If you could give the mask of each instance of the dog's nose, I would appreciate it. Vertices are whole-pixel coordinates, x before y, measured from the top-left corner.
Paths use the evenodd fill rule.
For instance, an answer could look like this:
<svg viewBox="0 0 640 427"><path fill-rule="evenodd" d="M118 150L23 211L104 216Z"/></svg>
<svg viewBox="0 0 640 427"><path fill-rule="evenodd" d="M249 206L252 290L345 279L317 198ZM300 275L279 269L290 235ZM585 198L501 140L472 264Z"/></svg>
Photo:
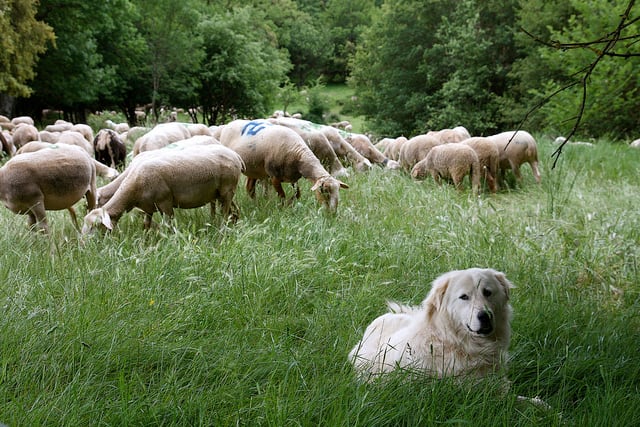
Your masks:
<svg viewBox="0 0 640 427"><path fill-rule="evenodd" d="M478 331L478 333L486 335L486 334L490 334L493 330L492 313L484 310L478 313L478 319L480 323L480 328Z"/></svg>

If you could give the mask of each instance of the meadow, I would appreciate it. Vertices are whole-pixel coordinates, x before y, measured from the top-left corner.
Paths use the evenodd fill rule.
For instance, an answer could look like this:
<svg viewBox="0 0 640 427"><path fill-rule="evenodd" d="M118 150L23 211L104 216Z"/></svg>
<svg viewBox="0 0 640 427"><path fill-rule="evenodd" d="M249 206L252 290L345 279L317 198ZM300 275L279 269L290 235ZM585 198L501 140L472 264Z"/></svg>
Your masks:
<svg viewBox="0 0 640 427"><path fill-rule="evenodd" d="M327 215L309 191L310 183L300 181L302 197L290 206L282 206L273 191L262 192L254 202L241 187L236 196L242 219L230 226L210 217L208 208L178 211L174 220L163 222L145 233L139 213L126 213L113 233L79 238L66 211L48 212L50 236L29 232L25 218L0 207L0 422L9 426L150 425L344 426L455 425L493 426L563 425L628 426L640 420L640 281L638 259L640 243L640 150L600 140L595 147L567 147L555 168L551 168L552 139L538 135L543 183L536 185L528 165L523 166L524 183L479 197L428 181L415 182L406 174L375 168L367 173L350 173L336 216ZM346 355L372 319L384 312L387 298L416 305L426 296L432 280L446 271L475 266L502 270L516 286L511 295L514 314L509 368L510 390L504 391L500 382L490 378L480 383L422 378L408 381L400 371L385 381L359 385ZM548 411L516 399L516 395L539 396L552 407Z"/></svg>

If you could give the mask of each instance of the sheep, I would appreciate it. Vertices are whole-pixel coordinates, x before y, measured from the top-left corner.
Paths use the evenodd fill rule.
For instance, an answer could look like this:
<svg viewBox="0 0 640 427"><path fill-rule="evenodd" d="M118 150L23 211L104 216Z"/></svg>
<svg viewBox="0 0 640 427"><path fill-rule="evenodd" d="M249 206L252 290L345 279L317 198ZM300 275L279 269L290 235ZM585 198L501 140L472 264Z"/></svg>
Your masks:
<svg viewBox="0 0 640 427"><path fill-rule="evenodd" d="M523 163L529 163L533 173L536 183L541 183L541 178L538 166L538 160L537 145L535 140L528 132L521 130L516 131L506 131L489 137L497 144L500 155L500 177L503 181L506 170L511 169L518 182L522 180L520 168Z"/></svg>
<svg viewBox="0 0 640 427"><path fill-rule="evenodd" d="M111 120L107 119L106 121L105 119L105 124L109 129L114 130L117 134L122 134L129 131L130 129L129 124L125 122L121 123L116 123Z"/></svg>
<svg viewBox="0 0 640 427"><path fill-rule="evenodd" d="M242 158L246 166L245 174L247 178L246 189L251 197L255 197L255 184L258 179L270 178L273 185L279 196L284 200L285 194L281 182L290 182L294 187L301 176L307 179L313 184L311 190L316 192L316 197L326 208L328 212L335 213L338 205L340 188L349 188L348 185L330 175L299 134L287 127L273 124L265 120L250 121L246 120L235 120L224 127L221 136L221 143L236 151ZM300 189L296 187L296 199L300 196Z"/></svg>
<svg viewBox="0 0 640 427"><path fill-rule="evenodd" d="M330 126L316 124L309 121L295 118L277 118L274 123L285 126L299 132L319 132L323 134L329 142L333 150L338 157L348 159L353 165L356 170L361 171L368 171L371 167L371 162L359 153L342 137L337 129Z"/></svg>
<svg viewBox="0 0 640 427"><path fill-rule="evenodd" d="M439 139L442 143L455 143L460 142L471 137L467 129L462 126L458 126L452 129L444 129L437 131L430 131L426 134L434 137Z"/></svg>
<svg viewBox="0 0 640 427"><path fill-rule="evenodd" d="M209 203L212 216L216 214L216 202L220 203L223 216L235 221L238 216L238 207L233 201L240 176L244 169L244 164L239 155L230 149L219 144L193 145L180 150L160 150L156 153L141 157L123 180L114 195L101 207L91 210L85 217L82 231L85 235L100 225L111 231L121 216L134 208L138 208L145 212L144 229L150 229L153 213L158 211L169 217L173 216L174 208L190 209L200 207Z"/></svg>
<svg viewBox="0 0 640 427"><path fill-rule="evenodd" d="M94 157L94 150L92 142L86 140L84 136L78 132L68 130L70 131L64 131L60 133L56 144L62 144L75 145L85 150L90 156Z"/></svg>
<svg viewBox="0 0 640 427"><path fill-rule="evenodd" d="M594 145L593 143L581 141L577 141L569 140L570 141L565 144L575 146L586 146L593 147ZM558 136L554 141L554 144L559 145L565 143L566 139L566 138L562 136Z"/></svg>
<svg viewBox="0 0 640 427"><path fill-rule="evenodd" d="M640 139L637 139L633 141L628 145L632 148L640 148Z"/></svg>
<svg viewBox="0 0 640 427"><path fill-rule="evenodd" d="M46 126L44 130L51 132L62 132L71 130L73 126L73 124L64 120L56 120L56 122L52 125L50 125Z"/></svg>
<svg viewBox="0 0 640 427"><path fill-rule="evenodd" d="M201 135L212 136L213 134L209 128L209 127L203 124L199 123L181 123L182 125L186 127L189 132L191 136Z"/></svg>
<svg viewBox="0 0 640 427"><path fill-rule="evenodd" d="M110 167L122 170L125 165L127 152L125 143L120 138L118 134L114 130L108 129L101 129L96 135L93 142L94 151L96 160Z"/></svg>
<svg viewBox="0 0 640 427"><path fill-rule="evenodd" d="M388 158L374 146L370 139L366 135L353 133L349 133L345 138L357 151L371 162L371 163L380 165L388 169L397 170L395 169L400 169L400 164L396 161Z"/></svg>
<svg viewBox="0 0 640 427"><path fill-rule="evenodd" d="M86 124L75 124L68 130L77 132L81 134L89 143L93 143L94 137L93 129L88 125Z"/></svg>
<svg viewBox="0 0 640 427"><path fill-rule="evenodd" d="M440 140L430 135L423 134L412 137L400 146L398 157L401 166L409 173L415 165L417 163L426 157L430 150L434 147L443 143Z"/></svg>
<svg viewBox="0 0 640 427"><path fill-rule="evenodd" d="M43 130L39 132L39 140L43 142L53 143L51 144L57 143L60 136L60 132L52 132Z"/></svg>
<svg viewBox="0 0 640 427"><path fill-rule="evenodd" d="M477 154L471 147L463 144L442 144L434 147L430 150L426 158L417 163L412 170L411 174L414 179L423 179L427 173L431 174L437 184L441 184L441 178L452 180L456 188L460 189L465 176L469 175L473 194L478 194L480 181L480 166Z"/></svg>
<svg viewBox="0 0 640 427"><path fill-rule="evenodd" d="M401 147L409 140L405 137L401 136L387 144L382 154L390 159L398 161L399 159L399 154Z"/></svg>
<svg viewBox="0 0 640 427"><path fill-rule="evenodd" d="M23 123L15 127L13 131L13 143L16 149L18 149L23 145L31 141L38 141L40 138L38 130L35 126L28 124Z"/></svg>
<svg viewBox="0 0 640 427"><path fill-rule="evenodd" d="M0 170L0 199L7 208L17 214L27 214L29 218L29 226L35 226L37 230L48 233L48 226L46 216L46 210L58 210L67 209L71 215L74 225L78 228L76 215L73 207L82 197L86 198L88 209L93 209L95 205L96 183L96 168L92 158L80 148L73 146L59 146L55 149L39 150L34 152L13 156Z"/></svg>
<svg viewBox="0 0 640 427"><path fill-rule="evenodd" d="M166 155L168 151L182 150L193 145L207 145L216 144L220 145L220 142L213 137L201 135L197 135L188 139L172 143L160 149L147 151L140 153L134 157L129 165L117 178L105 185L97 189L97 207L101 207L106 204L117 190L124 179L130 171L134 169L136 165L140 163L144 160L152 157Z"/></svg>
<svg viewBox="0 0 640 427"><path fill-rule="evenodd" d="M169 123L158 124L147 133L137 139L132 150L133 156L135 156L141 152L161 148L173 142L189 138L191 135L188 129L181 123L173 122Z"/></svg>
<svg viewBox="0 0 640 427"><path fill-rule="evenodd" d="M19 116L11 119L11 122L14 126L18 126L20 124L27 124L33 126L35 125L33 118L29 116Z"/></svg>
<svg viewBox="0 0 640 427"><path fill-rule="evenodd" d="M60 147L74 146L82 149L82 147L70 144L63 144L59 145L40 141L32 141L22 146L19 150L16 151L16 155L38 151L45 148L52 148L54 149ZM97 161L95 158L91 158L95 165L97 175L111 180L117 177L119 174L117 170L109 167Z"/></svg>
<svg viewBox="0 0 640 427"><path fill-rule="evenodd" d="M344 167L338 158L331 144L323 133L313 130L309 130L293 125L288 127L298 133L327 170L336 178L349 176L348 172ZM277 124L282 124L284 119L268 119L269 122ZM287 122L283 123L296 124L292 121Z"/></svg>
<svg viewBox="0 0 640 427"><path fill-rule="evenodd" d="M462 141L461 143L470 146L477 154L482 172L482 175L492 193L496 193L498 189L497 180L500 154L497 146L493 140L483 137L473 137Z"/></svg>

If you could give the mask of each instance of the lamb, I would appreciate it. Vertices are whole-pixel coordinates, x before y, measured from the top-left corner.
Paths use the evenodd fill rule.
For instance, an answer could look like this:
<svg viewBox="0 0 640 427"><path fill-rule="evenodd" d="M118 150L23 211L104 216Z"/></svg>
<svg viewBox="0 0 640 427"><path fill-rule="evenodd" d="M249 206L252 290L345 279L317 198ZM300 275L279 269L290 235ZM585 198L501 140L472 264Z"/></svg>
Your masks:
<svg viewBox="0 0 640 427"><path fill-rule="evenodd" d="M100 225L111 230L123 214L137 207L145 212L144 229L150 229L153 214L156 210L169 217L173 216L174 208L190 209L200 207L209 203L212 216L216 215L216 202L220 203L223 216L236 221L238 215L238 207L233 201L240 176L244 169L244 163L238 154L219 144L189 146L180 150L160 150L156 153L141 157L122 181L114 195L104 205L89 212L85 217L82 231L85 235Z"/></svg>
<svg viewBox="0 0 640 427"><path fill-rule="evenodd" d="M28 124L23 123L16 126L14 129L12 134L13 138L13 143L16 149L18 149L23 145L31 141L37 141L40 139L38 130L35 126Z"/></svg>
<svg viewBox="0 0 640 427"><path fill-rule="evenodd" d="M423 179L429 172L437 183L441 185L441 178L452 180L456 188L460 189L465 176L469 175L473 193L478 195L480 180L480 166L477 154L471 147L463 144L443 144L432 148L426 158L417 163L412 170L412 177L416 179Z"/></svg>
<svg viewBox="0 0 640 427"><path fill-rule="evenodd" d="M536 182L540 184L541 178L538 166L538 160L537 145L535 139L528 132L521 130L516 131L507 131L488 137L495 142L498 147L500 155L500 178L504 178L506 170L511 169L518 182L522 180L520 169L521 164L528 163L530 165Z"/></svg>
<svg viewBox="0 0 640 427"><path fill-rule="evenodd" d="M350 187L329 174L320 161L302 139L298 133L287 127L273 124L265 120L250 121L246 120L235 120L225 126L221 134L221 143L236 151L242 158L246 166L245 174L247 178L246 189L251 197L255 197L255 184L258 179L270 178L273 185L281 199L286 198L281 182L290 182L294 187L301 176L307 179L313 184L311 190L316 192L317 198L331 214L336 212L339 199L339 189ZM300 196L299 188L296 188L296 198Z"/></svg>
<svg viewBox="0 0 640 427"><path fill-rule="evenodd" d="M137 139L132 150L133 156L135 156L141 152L161 148L173 142L189 138L191 135L188 129L182 124L175 122L158 124L147 133Z"/></svg>
<svg viewBox="0 0 640 427"><path fill-rule="evenodd" d="M418 135L413 137L401 145L398 156L400 164L407 172L410 172L417 163L426 157L430 150L434 147L443 143L440 140L430 135L422 134L424 135Z"/></svg>
<svg viewBox="0 0 640 427"><path fill-rule="evenodd" d="M496 193L498 188L497 180L500 154L497 145L491 139L483 137L473 137L460 142L474 149L478 157L482 174L487 185L492 193Z"/></svg>
<svg viewBox="0 0 640 427"><path fill-rule="evenodd" d="M101 129L96 135L93 141L94 152L96 160L109 167L122 170L125 166L127 150L126 149L126 145L115 131L110 129Z"/></svg>
<svg viewBox="0 0 640 427"><path fill-rule="evenodd" d="M394 170L400 169L400 165L397 161L390 159L377 149L366 135L354 133L348 133L346 139L357 151L371 162L371 163L380 165L386 168Z"/></svg>
<svg viewBox="0 0 640 427"><path fill-rule="evenodd" d="M0 170L0 199L7 208L17 214L25 214L29 216L29 226L35 226L37 230L48 233L48 226L46 216L46 210L68 210L77 229L78 226L76 215L73 207L82 197L86 198L88 209L93 209L95 205L96 183L96 173L95 164L92 158L80 148L72 146L59 146L58 149L39 150L34 152L17 155L8 161Z"/></svg>
<svg viewBox="0 0 640 427"><path fill-rule="evenodd" d="M32 141L22 146L19 150L16 151L16 155L38 151L47 148L51 149L55 149L60 147L60 145L39 141ZM97 161L95 158L91 158L95 165L97 175L111 180L117 177L119 174L117 170L109 167ZM62 144L62 148L69 146L74 146L82 149L83 148L70 144Z"/></svg>

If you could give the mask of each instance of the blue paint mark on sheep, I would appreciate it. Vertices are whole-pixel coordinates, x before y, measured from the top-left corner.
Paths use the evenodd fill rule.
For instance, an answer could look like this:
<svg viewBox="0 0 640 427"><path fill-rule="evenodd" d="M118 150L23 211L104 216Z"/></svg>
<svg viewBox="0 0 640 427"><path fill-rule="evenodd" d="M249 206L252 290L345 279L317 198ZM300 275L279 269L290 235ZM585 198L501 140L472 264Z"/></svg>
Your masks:
<svg viewBox="0 0 640 427"><path fill-rule="evenodd" d="M264 129L268 126L271 126L271 123L266 122L262 121L251 121L245 125L242 129L241 135L245 135L254 136Z"/></svg>

